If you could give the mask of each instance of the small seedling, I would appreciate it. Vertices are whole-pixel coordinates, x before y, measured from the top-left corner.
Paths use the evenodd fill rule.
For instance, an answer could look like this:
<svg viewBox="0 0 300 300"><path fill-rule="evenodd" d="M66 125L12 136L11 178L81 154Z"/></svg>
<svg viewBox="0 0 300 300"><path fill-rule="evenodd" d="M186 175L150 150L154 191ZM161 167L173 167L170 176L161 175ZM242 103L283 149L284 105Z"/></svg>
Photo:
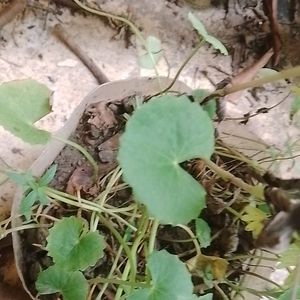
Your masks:
<svg viewBox="0 0 300 300"><path fill-rule="evenodd" d="M38 179L34 177L29 173L22 174L14 172L8 172L7 174L9 178L23 188L24 197L21 201L20 207L20 211L22 215L24 215L27 221L30 220L31 214L31 210L32 206L36 203L43 205L48 204L48 199L45 192L45 189L54 177L57 167L55 164L48 169L42 177Z"/></svg>
<svg viewBox="0 0 300 300"><path fill-rule="evenodd" d="M97 232L92 232L87 228L87 224L81 219L74 217L69 217L58 220L49 231L49 235L47 239L47 245L48 255L53 258L54 265L43 271L39 275L36 284L36 288L40 294L50 294L58 292L62 294L64 300L81 300L86 299L88 290L88 283L80 271L84 271L87 267L95 265L98 260L103 256L103 251L105 244L103 237Z"/></svg>

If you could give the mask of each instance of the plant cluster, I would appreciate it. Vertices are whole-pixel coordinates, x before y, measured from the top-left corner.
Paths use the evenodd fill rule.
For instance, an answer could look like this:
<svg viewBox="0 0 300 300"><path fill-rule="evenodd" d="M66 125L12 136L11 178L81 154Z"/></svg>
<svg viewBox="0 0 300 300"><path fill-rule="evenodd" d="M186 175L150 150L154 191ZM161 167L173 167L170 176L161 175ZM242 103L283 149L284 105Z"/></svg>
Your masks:
<svg viewBox="0 0 300 300"><path fill-rule="evenodd" d="M76 195L71 195L49 186L56 173L56 165L52 166L38 179L28 173L22 174L9 170L8 177L22 187L24 196L21 202L20 212L25 218L24 222L33 228L39 225L49 227L45 245L39 245L51 259L51 265L40 271L36 283L36 289L39 295L59 293L66 300L101 299L111 285L116 300L125 298L131 300L212 299L214 290L226 300L231 291L240 294L244 289L235 282L234 271L227 268L231 259L242 263L256 255L248 253L243 256L225 256L206 255L206 250L218 237L213 235L208 221L201 217L209 198L214 196L225 210L233 216L235 225L243 224L254 238L259 235L270 212L264 201L264 186L235 173L239 165L245 166L260 174L262 170L256 162L216 140L213 120L219 95L286 77L285 71L246 85L215 91L204 105L199 105L209 95L204 91L194 91L195 102L191 102L187 95L175 96L164 91L136 109L130 117L120 141L118 156L119 167L107 175L99 184L105 185L103 191L92 199L85 199L78 188ZM45 143L50 137L50 133L34 128L33 123L49 111L48 99L50 94L47 88L31 80L4 83L0 88L0 124L17 136L30 143ZM166 226L180 228L189 238L187 242L192 243L185 260L165 250L157 250L156 243L159 228ZM273 258L284 267L298 265L296 271L292 272L286 285L274 291L246 291L269 297L276 297L281 300L290 299L300 291L290 286L294 276L297 280L299 265L299 245L296 241L280 258ZM160 56L160 42L154 36L144 40L134 25L127 20L128 25L145 42L139 60L143 66L154 67ZM200 21L191 12L188 18L202 39L224 54L228 53L222 43L208 33ZM91 270L101 264L106 248L113 246L110 268L106 276L87 277ZM114 194L129 186L133 191L133 200L120 207L114 207L107 202ZM95 170L93 180L97 180L97 164L82 146L68 142L82 152ZM296 95L291 111L291 118L295 117L299 109L299 89L293 90ZM58 218L47 213L55 207L64 207L66 216ZM197 168L197 176L192 176L187 170L187 162ZM294 68L288 74L299 74L299 68ZM198 291L194 291L194 284L198 284ZM97 289L96 297L92 292Z"/></svg>

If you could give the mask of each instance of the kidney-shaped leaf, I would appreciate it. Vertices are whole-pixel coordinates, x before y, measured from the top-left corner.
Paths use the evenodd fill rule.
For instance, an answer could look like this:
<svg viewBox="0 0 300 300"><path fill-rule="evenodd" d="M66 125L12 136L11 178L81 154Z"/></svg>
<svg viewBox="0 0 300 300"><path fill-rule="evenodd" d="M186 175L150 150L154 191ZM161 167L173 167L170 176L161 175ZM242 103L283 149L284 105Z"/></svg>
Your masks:
<svg viewBox="0 0 300 300"><path fill-rule="evenodd" d="M80 219L73 216L72 217L64 218L56 222L54 226L49 231L49 235L47 239L48 244L47 245L48 254L52 257L56 265L63 266L65 269L74 271L79 270L83 270L88 267L94 265L103 254L104 244L104 238L97 232L85 232L84 227L84 222Z"/></svg>
<svg viewBox="0 0 300 300"><path fill-rule="evenodd" d="M63 300L82 300L87 298L88 290L88 284L85 278L81 272L77 271L73 272L69 272L54 265L43 271L39 273L38 278L36 282L36 287L40 295L41 294L48 294L61 293L63 297Z"/></svg>
<svg viewBox="0 0 300 300"><path fill-rule="evenodd" d="M146 205L149 213L163 223L186 223L198 216L201 210L205 205L205 189L178 165L187 160L198 157L209 158L213 152L214 144L214 131L212 122L208 116L198 104L190 102L187 97L162 96L145 104L134 113L127 123L125 132L121 139L118 158L124 174L124 180L133 188L136 198L142 203Z"/></svg>
<svg viewBox="0 0 300 300"><path fill-rule="evenodd" d="M134 291L127 299L130 300L168 300L194 300L198 298L193 293L193 285L191 280L191 276L186 267L178 258L177 256L169 254L166 250L156 251L149 256L147 264L149 270L152 278L152 287Z"/></svg>
<svg viewBox="0 0 300 300"><path fill-rule="evenodd" d="M33 80L18 80L4 83L0 86L0 124L6 129L16 136L32 144L39 144L46 143L50 135L47 131L40 130L33 126L33 123L37 121L50 112L51 109L49 103L50 92L47 87Z"/></svg>

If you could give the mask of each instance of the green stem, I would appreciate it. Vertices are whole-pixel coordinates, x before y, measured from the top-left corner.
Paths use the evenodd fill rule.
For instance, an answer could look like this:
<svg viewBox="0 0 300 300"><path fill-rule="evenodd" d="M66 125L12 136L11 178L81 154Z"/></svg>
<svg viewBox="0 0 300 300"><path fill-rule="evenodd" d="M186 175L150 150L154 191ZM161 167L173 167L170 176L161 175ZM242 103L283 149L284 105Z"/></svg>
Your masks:
<svg viewBox="0 0 300 300"><path fill-rule="evenodd" d="M274 284L277 288L282 289L282 286L273 281L272 280L265 277L257 273L252 272L244 270L243 269L243 273L248 275L256 277L272 284L273 286Z"/></svg>
<svg viewBox="0 0 300 300"><path fill-rule="evenodd" d="M146 214L144 214L144 216L141 221L140 230L138 231L138 235L136 239L135 239L131 249L131 256L135 258L136 260L136 254L139 246L145 235L149 222ZM122 280L127 280L128 275L130 271L131 267L127 261L122 277ZM119 286L114 300L118 300L121 298L123 291L123 287ZM134 269L134 276L136 273L136 269Z"/></svg>
<svg viewBox="0 0 300 300"><path fill-rule="evenodd" d="M148 255L150 255L153 251L155 247L155 243L157 231L159 226L159 221L155 219L154 219L152 224L149 240L148 251Z"/></svg>
<svg viewBox="0 0 300 300"><path fill-rule="evenodd" d="M80 145L76 143L69 140L64 139L57 136L53 136L53 138L66 144L73 147L79 151L81 152L91 165L93 169L94 180L96 181L98 176L98 167L96 162L92 156L88 153L88 151Z"/></svg>
<svg viewBox="0 0 300 300"><path fill-rule="evenodd" d="M54 199L67 204L93 212L102 213L106 213L115 218L124 224L129 227L134 231L136 231L136 228L129 223L124 219L117 214L97 204L87 200L81 198L79 202L79 200L80 199L76 198L72 200L55 192L57 192L57 191L51 188L47 187L46 186L44 190L46 194L46 195L53 199Z"/></svg>
<svg viewBox="0 0 300 300"><path fill-rule="evenodd" d="M296 66L296 67L281 71L273 75L268 76L258 79L250 81L245 83L233 85L231 86L227 86L214 92L213 95L220 96L222 97L229 94L240 91L245 89L257 87L261 86L265 84L284 79L288 78L299 77L300 75L300 66Z"/></svg>
<svg viewBox="0 0 300 300"><path fill-rule="evenodd" d="M259 259L263 260L270 261L278 262L278 258L273 258L265 257L257 255L252 255L248 254L250 255L236 255L229 258L226 258L227 261L229 261L243 259Z"/></svg>
<svg viewBox="0 0 300 300"><path fill-rule="evenodd" d="M141 32L135 24L129 20L123 17L119 16L109 13L91 8L85 5L78 0L73 0L77 5L86 11L93 14L119 21L127 25L131 28L132 31L140 41L150 57L154 66L155 66L156 62L152 53L148 46L148 45ZM158 76L159 76L157 69L154 67L155 72L157 77Z"/></svg>
<svg viewBox="0 0 300 300"><path fill-rule="evenodd" d="M182 64L179 68L175 75L175 76L172 80L172 81L165 89L158 93L150 97L154 97L167 92L172 88L179 76L184 68L197 52L205 43L204 39L203 41L202 39L198 44L191 52L186 58Z"/></svg>
<svg viewBox="0 0 300 300"><path fill-rule="evenodd" d="M109 273L107 277L107 279L110 279L112 276L116 268L121 255L123 248L121 244L120 246L114 260L113 264ZM104 283L102 287L95 300L101 300L103 295L104 295L106 288L107 290L108 284L109 283ZM125 240L124 237L123 239Z"/></svg>
<svg viewBox="0 0 300 300"><path fill-rule="evenodd" d="M228 285L239 294L242 294L243 290L244 291L259 297L259 299L263 296L268 297L270 300L270 297L266 291L259 291L249 288L245 287L241 287L238 285L232 283L228 280L227 280L224 282ZM273 299L272 297L271 299Z"/></svg>
<svg viewBox="0 0 300 300"><path fill-rule="evenodd" d="M28 225L24 225L17 227L9 229L7 229L2 233L0 235L0 240L4 238L9 234L13 232L25 230L29 229L38 228L46 228L50 226L50 225L33 224L26 224Z"/></svg>
<svg viewBox="0 0 300 300"><path fill-rule="evenodd" d="M232 183L238 187L254 196L259 199L263 199L263 187L259 185L255 186L249 185L239 178L235 176L229 172L223 169L209 159L203 159L204 163L213 171L220 176L224 180L232 182Z"/></svg>
<svg viewBox="0 0 300 300"><path fill-rule="evenodd" d="M189 236L191 237L192 241L194 244L197 255L200 255L201 254L201 250L199 245L198 240L195 236L192 230L187 226L180 224L176 225L186 231Z"/></svg>
<svg viewBox="0 0 300 300"><path fill-rule="evenodd" d="M242 215L243 214L241 214L229 206L226 206L225 209L232 214L238 219L241 219Z"/></svg>
<svg viewBox="0 0 300 300"><path fill-rule="evenodd" d="M89 281L90 284L95 284L100 283L109 284L124 285L129 286L133 288L146 288L150 286L147 283L131 282L126 281L112 278L107 278L97 277L90 280Z"/></svg>
<svg viewBox="0 0 300 300"><path fill-rule="evenodd" d="M130 267L131 272L130 273L130 282L133 283L135 282L136 272L136 263L134 259L131 251L129 247L126 243L123 238L115 228L111 225L109 221L106 220L103 216L99 214L99 218L101 222L102 223L108 228L118 241L121 246L123 247L128 259L128 264ZM127 278L126 276L125 281Z"/></svg>
<svg viewBox="0 0 300 300"><path fill-rule="evenodd" d="M216 290L224 300L229 300L229 299L225 293L224 292L219 286L216 282L213 282L214 287Z"/></svg>

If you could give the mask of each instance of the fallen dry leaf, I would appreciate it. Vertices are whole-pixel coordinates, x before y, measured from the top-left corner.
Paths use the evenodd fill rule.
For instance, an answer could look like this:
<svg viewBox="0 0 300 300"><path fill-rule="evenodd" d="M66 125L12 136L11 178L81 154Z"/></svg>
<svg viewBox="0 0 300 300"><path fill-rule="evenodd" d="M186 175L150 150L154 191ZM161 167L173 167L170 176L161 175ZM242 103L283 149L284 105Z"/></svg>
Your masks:
<svg viewBox="0 0 300 300"><path fill-rule="evenodd" d="M213 256L208 256L201 254L199 254L190 259L186 262L188 268L190 272L194 273L205 272L208 270L212 273L214 279L219 280L224 279L225 275L227 269L228 263L225 259L219 257Z"/></svg>
<svg viewBox="0 0 300 300"><path fill-rule="evenodd" d="M67 185L66 192L69 194L73 195L77 195L78 192L83 191L88 194L90 188L93 186L93 175L91 169L86 166L81 166L76 168L70 177L68 182Z"/></svg>

